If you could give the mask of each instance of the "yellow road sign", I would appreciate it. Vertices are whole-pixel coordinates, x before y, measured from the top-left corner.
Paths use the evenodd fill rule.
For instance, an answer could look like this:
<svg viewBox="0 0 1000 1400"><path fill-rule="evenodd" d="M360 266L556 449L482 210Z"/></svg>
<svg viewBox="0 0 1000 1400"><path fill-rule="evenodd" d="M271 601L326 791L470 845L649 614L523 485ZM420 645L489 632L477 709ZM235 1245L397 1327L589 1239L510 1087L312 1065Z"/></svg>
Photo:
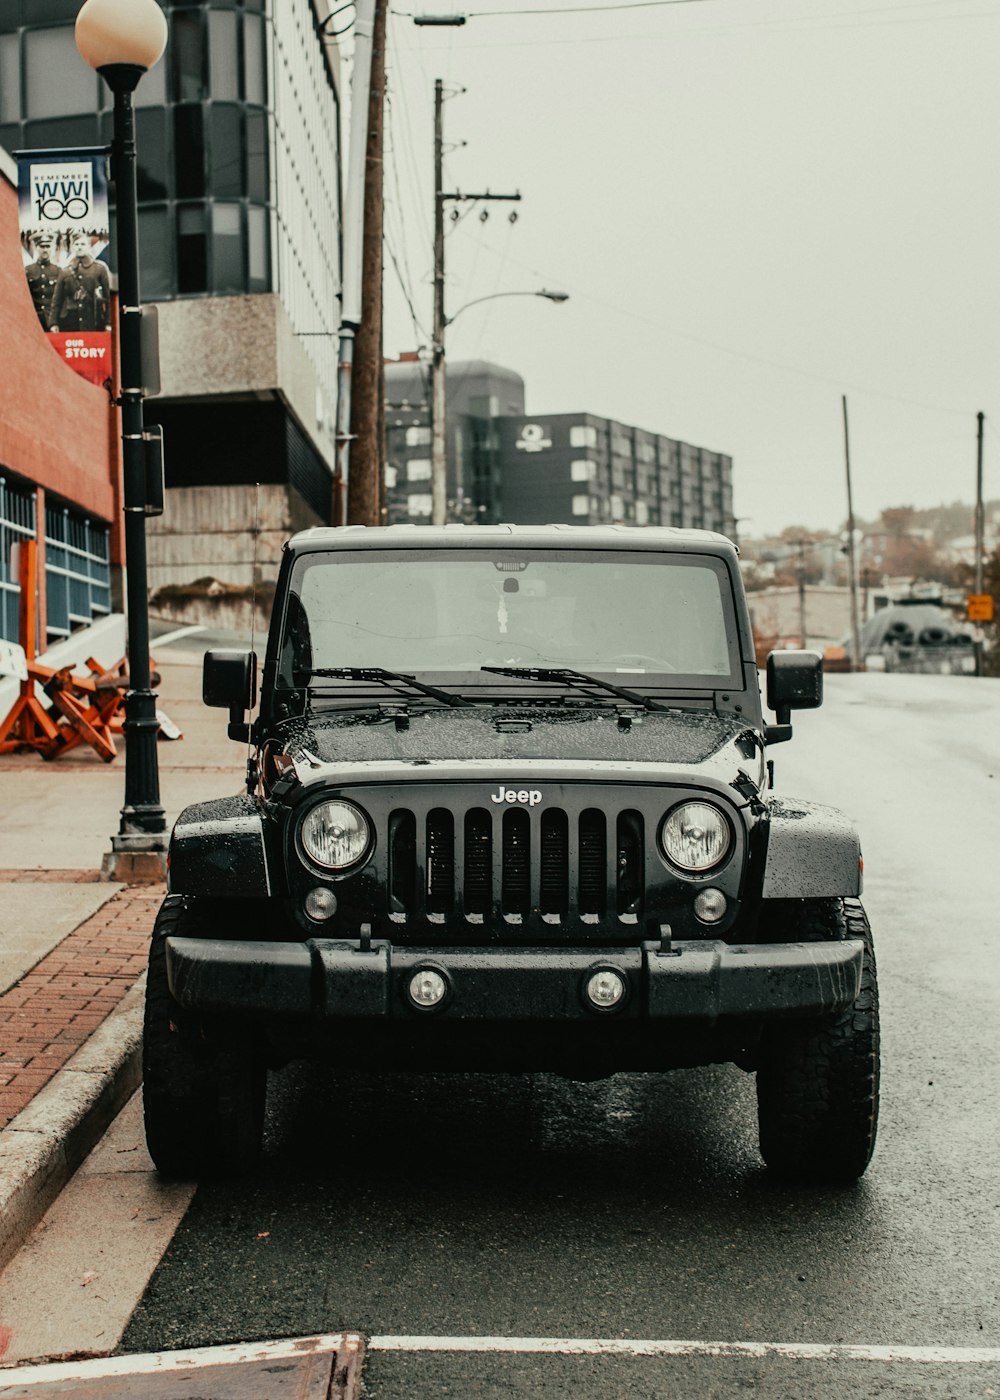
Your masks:
<svg viewBox="0 0 1000 1400"><path fill-rule="evenodd" d="M967 598L967 621L990 622L994 619L994 602L992 594L969 594Z"/></svg>

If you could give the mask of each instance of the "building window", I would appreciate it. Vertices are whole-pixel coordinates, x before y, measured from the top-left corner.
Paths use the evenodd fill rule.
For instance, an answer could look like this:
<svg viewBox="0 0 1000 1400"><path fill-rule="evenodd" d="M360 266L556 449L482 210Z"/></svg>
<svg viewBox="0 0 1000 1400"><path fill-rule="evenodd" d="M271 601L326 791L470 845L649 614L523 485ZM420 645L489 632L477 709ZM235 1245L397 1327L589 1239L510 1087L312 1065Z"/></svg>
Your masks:
<svg viewBox="0 0 1000 1400"><path fill-rule="evenodd" d="M232 104L219 105L213 104L209 110L211 137L209 148L211 168L211 195L223 198L237 198L244 193L242 114L240 108Z"/></svg>
<svg viewBox="0 0 1000 1400"><path fill-rule="evenodd" d="M429 445L432 437L431 428L428 426L412 425L406 428L405 439L407 447L413 447Z"/></svg>
<svg viewBox="0 0 1000 1400"><path fill-rule="evenodd" d="M167 211L162 208L142 208L138 213L140 246L142 251L141 270L141 288L144 299L151 301L169 299L172 291L172 270L170 224Z"/></svg>
<svg viewBox="0 0 1000 1400"><path fill-rule="evenodd" d="M201 104L174 107L175 190L178 198L202 198L206 192L203 111Z"/></svg>
<svg viewBox="0 0 1000 1400"><path fill-rule="evenodd" d="M200 102L205 96L205 50L203 16L199 9L184 10L175 8L171 17L171 43L175 96L177 102Z"/></svg>
<svg viewBox="0 0 1000 1400"><path fill-rule="evenodd" d="M247 103L263 106L266 101L266 85L265 76L266 70L264 26L262 19L256 16L247 15L244 20L244 98Z"/></svg>
<svg viewBox="0 0 1000 1400"><path fill-rule="evenodd" d="M574 495L572 499L572 512L574 516L586 516L590 514L590 499L589 495Z"/></svg>
<svg viewBox="0 0 1000 1400"><path fill-rule="evenodd" d="M24 36L25 84L25 115L29 120L97 112L97 95L94 73L82 60L76 45L73 26L27 31Z"/></svg>
<svg viewBox="0 0 1000 1400"><path fill-rule="evenodd" d="M209 90L213 101L239 100L239 90L238 15L233 11L212 10L209 15Z"/></svg>
<svg viewBox="0 0 1000 1400"><path fill-rule="evenodd" d="M648 504L644 501L636 501L635 508L635 523L639 526L646 526L649 522L649 511Z"/></svg>
<svg viewBox="0 0 1000 1400"><path fill-rule="evenodd" d="M432 472L432 467L430 459L411 459L407 465L407 478L410 481L425 480L430 480Z"/></svg>
<svg viewBox="0 0 1000 1400"><path fill-rule="evenodd" d="M570 446L575 447L595 447L597 443L597 430L595 425L571 425L570 430Z"/></svg>
<svg viewBox="0 0 1000 1400"><path fill-rule="evenodd" d="M588 459L578 459L571 462L571 481L591 481L596 478L596 463Z"/></svg>
<svg viewBox="0 0 1000 1400"><path fill-rule="evenodd" d="M249 292L269 291L271 286L268 229L268 211L263 207L253 206L247 210Z"/></svg>
<svg viewBox="0 0 1000 1400"><path fill-rule="evenodd" d="M14 34L0 35L0 123L13 123L20 121L20 70L18 36Z"/></svg>
<svg viewBox="0 0 1000 1400"><path fill-rule="evenodd" d="M245 287L244 264L244 243L242 229L241 207L236 204L218 204L212 205L212 288L216 293L229 294L242 292Z"/></svg>
<svg viewBox="0 0 1000 1400"><path fill-rule="evenodd" d="M166 113L161 108L141 111L136 114L137 180L137 192L140 202L165 200L168 196L169 165L167 123Z"/></svg>
<svg viewBox="0 0 1000 1400"><path fill-rule="evenodd" d="M180 207L177 216L177 255L178 289L181 294L207 291L207 245L205 211L202 206Z"/></svg>
<svg viewBox="0 0 1000 1400"><path fill-rule="evenodd" d="M246 134L246 194L251 200L266 202L269 196L268 183L268 151L266 118L264 112L249 112L246 116L245 126Z"/></svg>
<svg viewBox="0 0 1000 1400"><path fill-rule="evenodd" d="M398 474L397 468L393 465L386 465L384 469L384 482L386 489L391 489L395 488L397 484Z"/></svg>
<svg viewBox="0 0 1000 1400"><path fill-rule="evenodd" d="M432 494L423 494L415 495L411 494L407 498L407 513L413 517L430 517L432 513Z"/></svg>

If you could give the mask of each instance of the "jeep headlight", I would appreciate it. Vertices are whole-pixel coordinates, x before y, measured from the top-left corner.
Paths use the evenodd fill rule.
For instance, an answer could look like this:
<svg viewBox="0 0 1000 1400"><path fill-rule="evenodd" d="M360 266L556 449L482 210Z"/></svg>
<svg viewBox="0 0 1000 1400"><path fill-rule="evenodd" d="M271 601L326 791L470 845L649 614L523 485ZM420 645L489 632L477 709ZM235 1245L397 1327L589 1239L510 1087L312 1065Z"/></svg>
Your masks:
<svg viewBox="0 0 1000 1400"><path fill-rule="evenodd" d="M326 801L315 805L303 818L299 830L299 840L302 851L314 864L330 870L344 870L360 861L369 847L371 832L369 821L360 809L350 803L342 801Z"/></svg>
<svg viewBox="0 0 1000 1400"><path fill-rule="evenodd" d="M660 838L663 851L668 860L682 870L700 873L718 866L730 852L733 840L731 828L723 813L712 804L700 802L688 802L675 807L667 816L662 826Z"/></svg>

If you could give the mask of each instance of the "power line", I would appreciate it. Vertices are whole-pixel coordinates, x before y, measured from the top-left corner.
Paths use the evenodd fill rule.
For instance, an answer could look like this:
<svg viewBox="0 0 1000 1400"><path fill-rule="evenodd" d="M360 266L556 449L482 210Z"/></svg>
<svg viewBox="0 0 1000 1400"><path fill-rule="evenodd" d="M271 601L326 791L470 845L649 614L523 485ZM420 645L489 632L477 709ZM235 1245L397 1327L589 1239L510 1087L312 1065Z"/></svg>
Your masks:
<svg viewBox="0 0 1000 1400"><path fill-rule="evenodd" d="M846 384L842 376L806 369L800 365L784 362L720 343L696 334L679 330L674 326L647 314L627 309L616 303L608 303L589 293L573 291L574 299L588 301L604 310L653 327L673 338L685 341L752 363L758 364L817 382L840 386ZM952 405L936 404L924 399L917 399L876 390L866 385L849 383L845 385L851 392L923 408L932 412L964 417L968 416L969 410ZM481 241L483 247L496 258L501 258L545 280L546 274L491 246L484 237Z"/></svg>

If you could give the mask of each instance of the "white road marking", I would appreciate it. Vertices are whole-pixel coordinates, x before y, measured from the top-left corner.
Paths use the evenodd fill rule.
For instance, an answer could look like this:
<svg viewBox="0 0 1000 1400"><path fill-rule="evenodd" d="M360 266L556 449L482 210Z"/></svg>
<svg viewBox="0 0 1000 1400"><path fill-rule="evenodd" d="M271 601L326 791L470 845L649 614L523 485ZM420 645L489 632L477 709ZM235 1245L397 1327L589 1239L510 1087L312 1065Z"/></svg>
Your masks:
<svg viewBox="0 0 1000 1400"><path fill-rule="evenodd" d="M368 1339L368 1351L460 1352L589 1355L655 1356L700 1356L742 1358L784 1357L792 1359L885 1362L904 1362L928 1364L1000 1364L1000 1348L971 1348L936 1346L867 1345L679 1340L413 1336L375 1335Z"/></svg>
<svg viewBox="0 0 1000 1400"><path fill-rule="evenodd" d="M773 1359L926 1364L933 1365L1000 1364L1000 1348L929 1346L820 1344L741 1341L663 1340L505 1337L375 1335L368 1340L367 1352L476 1353L599 1355L630 1357L710 1357L736 1359ZM239 1344L26 1367L0 1368L0 1400L9 1386L24 1387L106 1377L189 1371L210 1366L253 1364L361 1347L362 1333L346 1332L258 1343Z"/></svg>
<svg viewBox="0 0 1000 1400"><path fill-rule="evenodd" d="M150 639L150 647L154 652L156 648L166 646L184 637L207 630L204 625L189 625Z"/></svg>

